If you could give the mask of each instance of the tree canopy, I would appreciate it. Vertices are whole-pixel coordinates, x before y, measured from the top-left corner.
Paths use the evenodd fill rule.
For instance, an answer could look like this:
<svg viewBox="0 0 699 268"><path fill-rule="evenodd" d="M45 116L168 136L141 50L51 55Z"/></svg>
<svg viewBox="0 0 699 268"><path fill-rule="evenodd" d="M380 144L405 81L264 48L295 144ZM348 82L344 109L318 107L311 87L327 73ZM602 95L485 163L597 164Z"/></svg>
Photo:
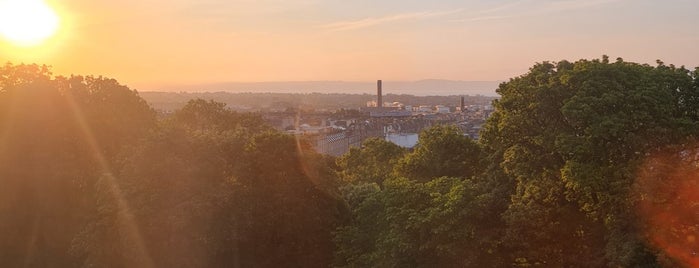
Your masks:
<svg viewBox="0 0 699 268"><path fill-rule="evenodd" d="M636 217L628 196L640 162L650 153L666 146L681 143L692 138L696 132L695 101L697 95L696 74L686 69L660 64L655 67L626 62L620 59L612 63L605 57L600 60L582 60L572 63L566 61L536 64L528 73L502 84L498 91L503 97L494 103L496 111L486 125L482 141L487 150L503 160L501 166L505 175L513 181L515 187L509 207L502 217L508 224L513 250L517 258L531 262L557 266L577 265L582 260L601 262L588 264L592 266L626 266L649 265L654 262L656 252L639 235Z"/></svg>
<svg viewBox="0 0 699 268"><path fill-rule="evenodd" d="M318 155L301 141L274 131L258 115L233 113L220 103L194 100L173 115L160 118L135 92L111 79L91 76L53 77L46 66L7 64L0 71L0 184L0 262L7 266L190 267L220 266L225 267L328 267L333 259L332 231L346 210L335 184L334 174L326 159Z"/></svg>
<svg viewBox="0 0 699 268"><path fill-rule="evenodd" d="M16 267L416 267L696 267L697 237L697 132L699 128L699 72L659 62L654 66L604 58L599 59L537 63L526 73L501 84L497 91L502 97L492 103L496 109L484 125L478 141L469 139L454 126L435 126L421 131L417 147L408 150L381 139L369 139L340 158L318 155L304 139L274 131L258 114L238 113L217 102L194 99L172 114L157 114L136 92L110 78L87 76L55 77L47 66L6 64L0 68L0 247L0 264Z"/></svg>
<svg viewBox="0 0 699 268"><path fill-rule="evenodd" d="M655 66L603 59L537 63L527 73L501 84L497 91L502 97L493 103L497 111L488 119L478 143L462 137L454 127L436 127L423 131L416 148L392 163L394 172L384 183L382 188L357 179L343 190L351 208L351 220L338 230L336 238L339 248L336 261L337 266L365 266L377 263L387 267L416 267L434 264L447 267L479 266L618 267L691 266L692 240L690 225L699 222L678 214L699 203L686 192L681 192L692 204L680 204L665 197L685 185L693 185L692 180L678 178L694 172L690 164L682 170L671 171L671 185L654 176L668 169L667 164L653 164L644 174L655 174L639 183L639 174L651 156L670 147L677 162L694 164L696 159L687 157L697 131L697 72L659 62ZM649 215L649 210L677 224L662 227L673 231L647 231L659 223L658 215ZM660 211L656 202L662 202L675 211ZM370 168L375 161L359 164ZM678 254L679 246L690 247Z"/></svg>
<svg viewBox="0 0 699 268"><path fill-rule="evenodd" d="M466 178L479 174L481 170L481 150L477 143L462 133L456 126L450 125L432 127L424 130L420 133L418 142L415 149L400 161L396 168L399 175L405 177L421 181L428 181L432 179L444 176Z"/></svg>

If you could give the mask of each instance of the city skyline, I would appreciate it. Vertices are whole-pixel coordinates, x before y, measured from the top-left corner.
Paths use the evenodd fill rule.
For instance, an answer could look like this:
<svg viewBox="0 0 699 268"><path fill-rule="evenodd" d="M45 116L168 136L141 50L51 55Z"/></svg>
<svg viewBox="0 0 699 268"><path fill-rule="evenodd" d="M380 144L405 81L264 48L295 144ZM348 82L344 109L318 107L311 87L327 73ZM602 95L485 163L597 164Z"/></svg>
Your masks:
<svg viewBox="0 0 699 268"><path fill-rule="evenodd" d="M697 66L699 54L693 47L699 40L699 34L691 27L699 22L693 11L699 10L699 2L687 0L663 1L600 0L584 1L519 0L515 1L444 1L426 3L419 1L350 2L309 0L289 1L213 0L135 1L46 0L61 18L58 33L43 44L23 48L4 40L0 41L0 60L5 62L49 64L56 75L91 74L109 76L139 90L155 89L167 84L192 84L230 82L315 81L414 81L424 79L441 79L471 81L501 81L525 73L534 62L598 58L604 54L630 61L653 64L656 59L690 68Z"/></svg>

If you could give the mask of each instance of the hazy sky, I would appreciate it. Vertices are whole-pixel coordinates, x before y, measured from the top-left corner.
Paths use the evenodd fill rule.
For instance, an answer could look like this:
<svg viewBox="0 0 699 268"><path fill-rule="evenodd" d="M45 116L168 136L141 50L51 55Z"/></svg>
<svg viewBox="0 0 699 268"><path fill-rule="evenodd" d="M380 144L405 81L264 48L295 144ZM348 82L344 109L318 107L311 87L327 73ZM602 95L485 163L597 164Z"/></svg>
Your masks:
<svg viewBox="0 0 699 268"><path fill-rule="evenodd" d="M611 58L622 57L626 60L651 63L658 59L677 65L699 66L699 0L473 0L469 1L369 0L288 0L46 0L57 9L62 20L61 32L49 42L34 48L18 48L0 40L0 61L47 63L59 74L90 74L105 75L142 90L163 84L223 82L330 80L352 81L441 79L464 80L503 80L524 73L533 63L548 60L595 58L607 53Z"/></svg>

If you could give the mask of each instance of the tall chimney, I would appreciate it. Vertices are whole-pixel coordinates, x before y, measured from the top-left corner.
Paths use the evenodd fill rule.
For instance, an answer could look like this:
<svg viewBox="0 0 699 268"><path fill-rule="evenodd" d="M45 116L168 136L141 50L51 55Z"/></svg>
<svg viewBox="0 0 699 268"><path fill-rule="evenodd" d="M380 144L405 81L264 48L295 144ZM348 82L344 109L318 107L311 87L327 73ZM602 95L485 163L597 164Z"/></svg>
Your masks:
<svg viewBox="0 0 699 268"><path fill-rule="evenodd" d="M460 103L460 108L461 112L464 112L465 105L465 101L464 96L461 96Z"/></svg>
<svg viewBox="0 0 699 268"><path fill-rule="evenodd" d="M383 107L382 92L382 80L377 80L377 97L378 95L377 102L377 107Z"/></svg>

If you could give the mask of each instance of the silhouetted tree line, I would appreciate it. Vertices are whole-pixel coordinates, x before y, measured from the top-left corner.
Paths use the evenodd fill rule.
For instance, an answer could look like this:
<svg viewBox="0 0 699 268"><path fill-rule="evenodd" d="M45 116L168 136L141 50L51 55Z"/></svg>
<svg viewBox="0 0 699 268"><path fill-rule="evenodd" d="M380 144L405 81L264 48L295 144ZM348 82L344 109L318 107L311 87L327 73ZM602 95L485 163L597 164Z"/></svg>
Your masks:
<svg viewBox="0 0 699 268"><path fill-rule="evenodd" d="M371 139L338 159L318 155L302 140L272 130L258 115L233 112L220 102L192 100L169 117L159 117L137 93L109 78L87 76L55 77L46 66L8 64L0 68L0 265L6 267L530 267L695 267L699 196L699 146L694 143L699 124L699 72L658 62L657 67L618 60L612 63L605 55L602 59L537 63L525 74L501 84L495 112L485 125L478 142L467 138L454 126L437 126L421 132L417 147L409 151L380 139Z"/></svg>
<svg viewBox="0 0 699 268"><path fill-rule="evenodd" d="M46 66L7 64L0 69L0 267L325 267L331 264L334 248L332 233L346 209L339 195L329 160L313 152L309 146L289 136L274 131L258 116L233 112L216 102L193 100L170 117L159 120L153 110L133 91L111 79L99 77L53 77Z"/></svg>

